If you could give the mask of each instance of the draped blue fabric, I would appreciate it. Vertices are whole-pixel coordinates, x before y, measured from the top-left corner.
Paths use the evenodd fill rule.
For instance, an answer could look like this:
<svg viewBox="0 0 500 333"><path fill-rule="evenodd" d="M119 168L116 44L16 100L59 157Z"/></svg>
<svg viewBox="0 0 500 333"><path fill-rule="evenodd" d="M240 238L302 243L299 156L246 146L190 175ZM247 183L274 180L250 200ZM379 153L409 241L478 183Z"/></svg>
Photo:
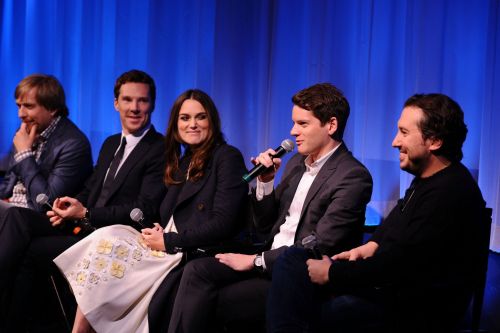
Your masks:
<svg viewBox="0 0 500 333"><path fill-rule="evenodd" d="M390 147L403 102L415 92L440 92L449 95L463 107L469 132L464 148L464 162L476 177L489 206L495 209L491 248L500 252L500 130L500 0L231 0L119 0L0 0L0 156L6 156L19 123L13 97L14 88L23 77L34 72L50 73L58 77L65 87L71 119L77 123L91 140L95 157L104 138L120 130L119 119L113 108L113 83L119 74L133 68L145 70L155 78L158 88L158 99L152 122L161 131L165 131L171 103L182 91L194 87L204 90L214 98L222 117L223 129L229 142L241 149L247 159L289 137L291 125L291 96L299 90L317 82L331 82L343 90L350 102L352 111L345 136L346 144L369 169L374 177L374 192L367 214L367 224L376 224L385 216L412 179L399 169L397 151Z"/></svg>

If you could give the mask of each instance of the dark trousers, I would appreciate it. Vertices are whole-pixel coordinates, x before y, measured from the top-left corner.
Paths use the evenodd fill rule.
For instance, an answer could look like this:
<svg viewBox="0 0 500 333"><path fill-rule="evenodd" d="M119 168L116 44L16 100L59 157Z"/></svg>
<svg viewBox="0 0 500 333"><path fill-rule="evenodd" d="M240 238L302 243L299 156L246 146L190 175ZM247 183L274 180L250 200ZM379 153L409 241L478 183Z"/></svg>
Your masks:
<svg viewBox="0 0 500 333"><path fill-rule="evenodd" d="M269 293L267 307L267 322L268 332L296 333L313 332L335 332L344 333L384 332L386 309L383 303L378 302L376 297L357 295L344 295L333 297L327 287L317 285L311 282L308 273L306 262L310 255L303 249L291 248L284 252L275 263L273 269L273 278Z"/></svg>
<svg viewBox="0 0 500 333"><path fill-rule="evenodd" d="M33 315L36 296L46 297L49 286L48 282L50 274L58 274L52 261L56 256L80 239L71 235L69 230L63 227L52 227L47 217L43 214L25 208L11 207L5 211L0 221L0 289L2 293L2 317L1 322L3 326L0 331L23 332ZM39 302L45 305L43 309L35 309L39 312L48 310L47 302ZM51 311L58 311L58 309L51 309ZM57 305L54 301L52 304Z"/></svg>
<svg viewBox="0 0 500 333"><path fill-rule="evenodd" d="M178 287L182 276L184 266L182 262L167 275L158 288L150 302L148 309L148 315L149 333L158 333L167 332Z"/></svg>
<svg viewBox="0 0 500 333"><path fill-rule="evenodd" d="M172 333L205 332L213 332L222 326L225 331L235 331L239 332L250 331L259 323L263 324L267 292L270 280L253 271L247 272L238 272L223 264L214 258L201 258L189 262L185 265L184 270L175 301L168 332Z"/></svg>
<svg viewBox="0 0 500 333"><path fill-rule="evenodd" d="M3 211L0 221L0 290L5 290L14 273L23 259L24 254L30 243L33 238L38 236L61 235L65 235L64 231L60 228L56 228L52 227L48 218L43 214L37 212L30 209L17 207L9 207Z"/></svg>

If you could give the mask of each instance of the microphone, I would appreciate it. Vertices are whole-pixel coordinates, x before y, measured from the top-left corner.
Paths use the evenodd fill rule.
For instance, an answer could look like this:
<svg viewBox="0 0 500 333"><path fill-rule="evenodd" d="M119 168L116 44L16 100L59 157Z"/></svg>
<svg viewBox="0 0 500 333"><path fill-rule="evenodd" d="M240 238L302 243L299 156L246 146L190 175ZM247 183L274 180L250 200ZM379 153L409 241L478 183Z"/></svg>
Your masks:
<svg viewBox="0 0 500 333"><path fill-rule="evenodd" d="M82 220L77 220L73 221L74 225L75 225L72 231L73 235L77 235L82 231L87 232L96 230L95 229L88 221L84 219ZM36 199L36 203L41 206L44 206L52 211L53 211L53 207L52 206L49 202L49 198L45 193L41 193L37 195ZM63 228L65 227L62 224L58 227Z"/></svg>
<svg viewBox="0 0 500 333"><path fill-rule="evenodd" d="M130 218L135 222L142 226L143 228L147 228L146 227L143 222L144 222L144 215L141 209L137 208L134 208L130 213Z"/></svg>
<svg viewBox="0 0 500 333"><path fill-rule="evenodd" d="M322 259L322 255L317 245L317 239L315 234L312 234L306 237L301 240L302 245L307 251L314 259Z"/></svg>
<svg viewBox="0 0 500 333"><path fill-rule="evenodd" d="M49 202L49 198L45 193L41 193L36 196L36 203L41 206L45 206L45 208L47 208L51 210L53 210L52 206Z"/></svg>
<svg viewBox="0 0 500 333"><path fill-rule="evenodd" d="M279 158L285 154L292 151L294 149L294 145L293 141L289 139L284 139L279 147L275 149L276 153L276 154L270 156L273 158ZM268 168L261 164L258 164L251 169L248 173L243 176L243 180L247 182L248 183L258 176L263 172L268 169Z"/></svg>

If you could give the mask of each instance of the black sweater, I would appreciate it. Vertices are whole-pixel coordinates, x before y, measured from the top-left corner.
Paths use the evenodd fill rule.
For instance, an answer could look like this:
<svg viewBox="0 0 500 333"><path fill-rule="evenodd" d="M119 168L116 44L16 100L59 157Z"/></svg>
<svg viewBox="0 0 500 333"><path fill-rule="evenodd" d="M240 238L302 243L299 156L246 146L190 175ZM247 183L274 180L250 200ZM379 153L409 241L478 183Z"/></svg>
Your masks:
<svg viewBox="0 0 500 333"><path fill-rule="evenodd" d="M451 301L450 295L463 302L470 297L473 274L477 266L482 225L481 215L485 204L478 186L468 170L460 163L455 163L428 178L415 178L404 196L377 229L371 239L379 245L373 257L353 262L335 261L329 269L330 286L339 293L355 289L376 287L378 291L386 292L385 297L391 300L393 306L399 307L402 312L432 302L440 303L440 296L447 307Z"/></svg>

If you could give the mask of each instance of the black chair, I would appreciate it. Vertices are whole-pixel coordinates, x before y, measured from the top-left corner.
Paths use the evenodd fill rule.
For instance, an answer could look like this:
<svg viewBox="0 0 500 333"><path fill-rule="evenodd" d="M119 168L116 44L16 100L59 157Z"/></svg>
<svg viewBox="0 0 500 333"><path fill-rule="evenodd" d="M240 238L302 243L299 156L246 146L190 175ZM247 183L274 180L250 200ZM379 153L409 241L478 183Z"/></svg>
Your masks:
<svg viewBox="0 0 500 333"><path fill-rule="evenodd" d="M482 313L488 266L489 249L492 218L492 208L485 208L481 217L481 243L479 263L478 262L477 272L471 304L471 316L470 329L460 330L459 333L487 333L487 331L480 329L480 322Z"/></svg>
<svg viewBox="0 0 500 333"><path fill-rule="evenodd" d="M74 320L74 307L72 309L73 313L67 313L67 305L65 306L66 301L65 301L61 291L60 292L61 287L64 282L60 281L56 281L58 277L54 275L56 274L51 274L49 278L49 282L54 291L54 295L57 300L57 304L60 310L59 318L64 320L64 327L68 333L72 331L72 320ZM58 289L58 283L60 287Z"/></svg>

